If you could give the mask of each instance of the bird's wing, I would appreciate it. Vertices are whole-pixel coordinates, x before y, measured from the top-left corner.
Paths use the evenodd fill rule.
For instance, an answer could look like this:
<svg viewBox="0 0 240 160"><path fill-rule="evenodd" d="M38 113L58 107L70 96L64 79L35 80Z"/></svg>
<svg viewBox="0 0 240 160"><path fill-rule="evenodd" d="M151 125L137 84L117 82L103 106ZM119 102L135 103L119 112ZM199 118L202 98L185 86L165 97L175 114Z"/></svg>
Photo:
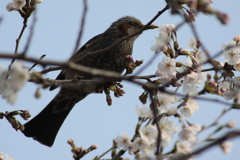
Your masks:
<svg viewBox="0 0 240 160"><path fill-rule="evenodd" d="M103 36L101 35L103 34L99 34L88 41L73 55L70 59L71 60L74 62L78 62L78 64L80 64L82 63L79 63L79 59L81 59L80 61L84 61L84 57L83 59L82 57L89 52L95 51L95 46L97 46L101 43L102 43Z"/></svg>
<svg viewBox="0 0 240 160"><path fill-rule="evenodd" d="M95 47L94 47L95 45L98 46L98 44L102 42L102 36L103 38L102 34L100 34L87 41L71 58L69 59L73 61L74 62L78 62L76 63L81 64L81 61L84 61L84 57L83 59L82 57L89 52L94 51ZM62 70L56 78L56 80L63 80L65 79L65 75L64 74ZM50 86L49 90L51 91L58 87L59 86L55 86L53 85L51 86ZM82 60L79 60L80 59Z"/></svg>

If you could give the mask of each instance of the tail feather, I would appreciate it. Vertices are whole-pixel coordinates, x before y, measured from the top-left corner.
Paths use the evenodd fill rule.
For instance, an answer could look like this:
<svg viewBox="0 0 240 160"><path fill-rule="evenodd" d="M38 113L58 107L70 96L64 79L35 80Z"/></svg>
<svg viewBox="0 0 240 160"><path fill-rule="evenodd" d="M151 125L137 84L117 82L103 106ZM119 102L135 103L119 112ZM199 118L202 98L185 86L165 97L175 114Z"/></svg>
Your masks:
<svg viewBox="0 0 240 160"><path fill-rule="evenodd" d="M22 131L25 136L30 137L31 137L36 140L43 144L49 146L50 148L53 144L57 134L61 126L69 113L76 103L86 97L86 95L83 95L80 97L68 99L59 99L57 94L57 96L38 114L38 115L24 125L25 129Z"/></svg>

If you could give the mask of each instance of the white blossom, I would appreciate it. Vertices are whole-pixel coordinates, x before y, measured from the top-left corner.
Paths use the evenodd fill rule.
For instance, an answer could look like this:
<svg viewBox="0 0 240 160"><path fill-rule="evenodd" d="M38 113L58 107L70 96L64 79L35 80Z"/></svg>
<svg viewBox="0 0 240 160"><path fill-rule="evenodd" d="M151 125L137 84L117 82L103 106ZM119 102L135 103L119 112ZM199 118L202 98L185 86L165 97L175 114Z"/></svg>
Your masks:
<svg viewBox="0 0 240 160"><path fill-rule="evenodd" d="M130 140L130 139L126 133L122 133L119 137L118 135L114 140L117 145L117 148L122 148L123 146L123 150L128 150L129 148L129 146L130 148L132 144Z"/></svg>
<svg viewBox="0 0 240 160"><path fill-rule="evenodd" d="M188 141L179 141L181 142L177 142L176 147L178 153L185 153L186 154L192 152L191 145Z"/></svg>
<svg viewBox="0 0 240 160"><path fill-rule="evenodd" d="M153 155L157 152L156 151L157 146L156 148L157 145L156 140L155 142L151 143L149 149L148 147L145 151L145 154L149 155ZM145 159L144 158L144 160L145 160Z"/></svg>
<svg viewBox="0 0 240 160"><path fill-rule="evenodd" d="M161 145L163 148L167 147L170 142L172 138L172 135L170 135L166 132L162 132L161 135Z"/></svg>
<svg viewBox="0 0 240 160"><path fill-rule="evenodd" d="M7 154L5 154L5 159L8 160L13 160L15 159L11 157Z"/></svg>
<svg viewBox="0 0 240 160"><path fill-rule="evenodd" d="M156 72L156 76L164 78L172 77L176 77L176 64L175 59L171 59L170 57L165 57L161 60L163 61L159 63L158 66L158 70Z"/></svg>
<svg viewBox="0 0 240 160"><path fill-rule="evenodd" d="M8 12L15 10L15 6L14 8L13 2L12 4L11 2L7 4L6 8Z"/></svg>
<svg viewBox="0 0 240 160"><path fill-rule="evenodd" d="M159 27L158 31L159 29L160 33L170 35L171 33L171 32L175 31L176 28L175 25L171 24L163 24Z"/></svg>
<svg viewBox="0 0 240 160"><path fill-rule="evenodd" d="M222 88L228 90L223 93L223 97L227 100L231 100L231 99L239 97L240 93L240 77L234 77L231 82L227 81L221 82L219 84L219 89L221 89Z"/></svg>
<svg viewBox="0 0 240 160"><path fill-rule="evenodd" d="M234 98L239 97L240 93L240 91L238 90L233 89L226 91L223 93L223 98L224 96L225 100L230 100Z"/></svg>
<svg viewBox="0 0 240 160"><path fill-rule="evenodd" d="M167 110L167 115L170 116L175 115L177 112L178 108L177 107L173 107Z"/></svg>
<svg viewBox="0 0 240 160"><path fill-rule="evenodd" d="M161 112L166 113L168 111L168 107L177 102L178 101L178 97L177 97L173 95L168 94L160 92L157 93L158 100L158 104L159 104L158 108Z"/></svg>
<svg viewBox="0 0 240 160"><path fill-rule="evenodd" d="M220 89L224 89L228 90L230 88L231 82L227 81L221 81L220 83L219 81L218 87L219 91Z"/></svg>
<svg viewBox="0 0 240 160"><path fill-rule="evenodd" d="M227 124L227 127L232 128L234 128L236 126L236 122L231 120L231 122L230 120Z"/></svg>
<svg viewBox="0 0 240 160"><path fill-rule="evenodd" d="M187 46L190 48L196 49L197 47L197 41L195 37L190 37L190 39L187 43Z"/></svg>
<svg viewBox="0 0 240 160"><path fill-rule="evenodd" d="M136 106L135 109L139 117L144 118L151 118L149 119L153 118L153 114L150 108L146 106L140 107Z"/></svg>
<svg viewBox="0 0 240 160"><path fill-rule="evenodd" d="M236 71L240 71L240 63L238 63L233 66Z"/></svg>
<svg viewBox="0 0 240 160"><path fill-rule="evenodd" d="M0 93L2 96L2 97L7 99L7 100L10 104L14 104L16 102L17 98L17 92L22 89L22 88L29 79L30 77L29 73L27 68L24 67L22 62L16 62L11 66L10 70L5 69L4 67L0 67Z"/></svg>
<svg viewBox="0 0 240 160"><path fill-rule="evenodd" d="M192 117L196 110L197 111L199 109L198 105L196 101L192 99L189 99L187 103L180 109L180 112L183 117Z"/></svg>
<svg viewBox="0 0 240 160"><path fill-rule="evenodd" d="M240 49L239 45L237 48L236 46L236 42L232 41L228 44L224 44L223 46L223 50L224 52L223 57L226 62L231 65L235 65L239 63L240 63ZM228 49L226 48L231 47L231 49Z"/></svg>
<svg viewBox="0 0 240 160"><path fill-rule="evenodd" d="M24 68L23 63L21 62L17 63L14 63L11 67L10 71L9 75L10 73L10 78L9 80L12 85L13 86L15 90L20 90L25 84L28 80L29 80L30 76L29 72L27 68Z"/></svg>
<svg viewBox="0 0 240 160"><path fill-rule="evenodd" d="M201 125L197 123L194 123L190 124L190 126L195 132L199 132L201 129Z"/></svg>
<svg viewBox="0 0 240 160"><path fill-rule="evenodd" d="M162 117L160 121L159 120L159 125L163 134L167 133L166 134L166 137L167 135L170 140L171 140L174 133L176 133L178 130L177 126L175 126L174 121L171 120L166 117Z"/></svg>
<svg viewBox="0 0 240 160"><path fill-rule="evenodd" d="M199 64L203 63L207 61L207 57L205 52L199 51L198 51L195 56L195 61L196 59L197 64Z"/></svg>
<svg viewBox="0 0 240 160"><path fill-rule="evenodd" d="M196 53L192 54L189 55L187 59L187 62L183 63L187 66L192 67L194 66L194 70L198 72L199 74L203 69L203 68L202 64L207 61L207 58L206 53L205 53L201 51L197 50ZM191 51L188 52L191 53Z"/></svg>
<svg viewBox="0 0 240 160"><path fill-rule="evenodd" d="M152 143L156 141L157 137L157 132L156 128L152 125L146 125L148 126L141 127L139 132L141 136L142 137L146 137L150 143Z"/></svg>
<svg viewBox="0 0 240 160"><path fill-rule="evenodd" d="M155 35L155 39L156 43L152 46L151 46L150 50L157 52L159 51L166 52L168 48L168 47L165 42L162 41L160 37L156 37Z"/></svg>
<svg viewBox="0 0 240 160"><path fill-rule="evenodd" d="M138 150L142 152L143 154L147 154L146 153L150 146L150 142L145 138L147 137L140 137L136 139L135 139L132 146L133 151L138 151Z"/></svg>
<svg viewBox="0 0 240 160"><path fill-rule="evenodd" d="M240 90L240 76L236 77L234 77L232 81L233 81L234 85L234 89L236 90Z"/></svg>
<svg viewBox="0 0 240 160"><path fill-rule="evenodd" d="M183 141L195 142L196 140L196 133L194 129L195 128L189 127L184 127L178 134L179 138Z"/></svg>
<svg viewBox="0 0 240 160"><path fill-rule="evenodd" d="M220 146L222 150L225 154L229 154L231 150L232 146L232 143L228 141L226 141L222 143L221 142Z"/></svg>
<svg viewBox="0 0 240 160"><path fill-rule="evenodd" d="M3 154L4 153L0 152L0 160L4 160Z"/></svg>
<svg viewBox="0 0 240 160"><path fill-rule="evenodd" d="M11 0L13 1L13 5L16 11L17 10L18 10L24 6L25 6L26 2L26 0Z"/></svg>
<svg viewBox="0 0 240 160"><path fill-rule="evenodd" d="M171 38L171 34L174 30L175 32L175 26L171 24L164 24L160 26L159 29L160 32L159 37L155 37L156 43L156 44L151 47L151 50L156 52L160 51L159 50L163 52L167 51L168 47L167 44L170 40Z"/></svg>
<svg viewBox="0 0 240 160"><path fill-rule="evenodd" d="M192 95L196 93L197 93L197 88L199 88L201 84L205 79L206 77L206 73L201 73L191 72L191 73L186 75L186 76L183 77L183 92Z"/></svg>

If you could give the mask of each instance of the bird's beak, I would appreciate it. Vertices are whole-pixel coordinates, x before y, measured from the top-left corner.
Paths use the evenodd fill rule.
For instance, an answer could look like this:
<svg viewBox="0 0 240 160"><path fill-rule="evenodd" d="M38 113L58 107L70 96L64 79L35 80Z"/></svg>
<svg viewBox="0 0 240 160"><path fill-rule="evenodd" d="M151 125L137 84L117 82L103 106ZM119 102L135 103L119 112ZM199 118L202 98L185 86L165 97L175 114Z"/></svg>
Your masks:
<svg viewBox="0 0 240 160"><path fill-rule="evenodd" d="M151 24L153 25L151 25L144 29L146 30L151 29L160 28L158 26ZM144 26L145 26L145 25L144 24Z"/></svg>

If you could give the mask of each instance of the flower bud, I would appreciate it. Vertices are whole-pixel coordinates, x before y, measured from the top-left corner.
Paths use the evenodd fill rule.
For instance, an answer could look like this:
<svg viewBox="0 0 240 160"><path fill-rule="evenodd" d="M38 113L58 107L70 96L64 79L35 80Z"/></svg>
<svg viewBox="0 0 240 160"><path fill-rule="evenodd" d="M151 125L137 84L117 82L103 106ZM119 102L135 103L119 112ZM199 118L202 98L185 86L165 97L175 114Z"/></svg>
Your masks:
<svg viewBox="0 0 240 160"><path fill-rule="evenodd" d="M96 145L91 145L91 149L93 150L98 148L98 146Z"/></svg>
<svg viewBox="0 0 240 160"><path fill-rule="evenodd" d="M236 35L233 40L237 43L239 43L240 41L240 35Z"/></svg>
<svg viewBox="0 0 240 160"><path fill-rule="evenodd" d="M232 143L228 141L226 141L222 143L221 142L220 146L223 152L226 154L230 153L231 147L232 147Z"/></svg>
<svg viewBox="0 0 240 160"><path fill-rule="evenodd" d="M227 127L230 128L234 128L236 124L235 121L230 121L227 123Z"/></svg>

